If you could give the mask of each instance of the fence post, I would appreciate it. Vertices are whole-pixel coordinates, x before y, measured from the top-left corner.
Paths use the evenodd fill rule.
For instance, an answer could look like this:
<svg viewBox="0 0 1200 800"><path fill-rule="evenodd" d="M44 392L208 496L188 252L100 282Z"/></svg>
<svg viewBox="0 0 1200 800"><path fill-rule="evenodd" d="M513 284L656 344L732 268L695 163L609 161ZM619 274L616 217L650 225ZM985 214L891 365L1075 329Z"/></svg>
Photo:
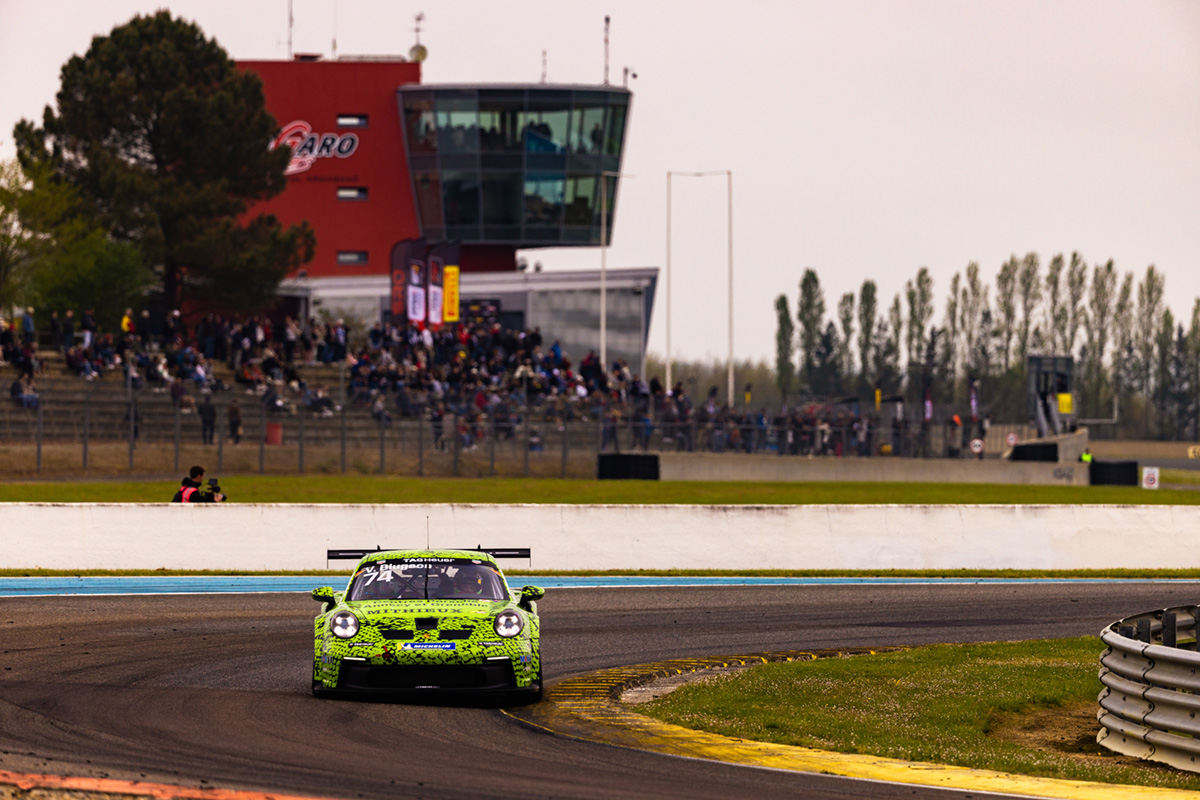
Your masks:
<svg viewBox="0 0 1200 800"><path fill-rule="evenodd" d="M84 403L83 415L83 435L82 458L82 468L85 473L88 469L88 451L90 428L90 409L91 405L90 398Z"/></svg>
<svg viewBox="0 0 1200 800"><path fill-rule="evenodd" d="M39 398L36 410L36 433L37 449L36 468L39 475L42 471L43 421L43 408Z"/></svg>
<svg viewBox="0 0 1200 800"><path fill-rule="evenodd" d="M265 404L259 402L259 471L261 475L265 472Z"/></svg>
<svg viewBox="0 0 1200 800"><path fill-rule="evenodd" d="M452 453L453 457L452 462L452 473L454 477L459 477L459 462L461 447L461 439L458 434L459 415L455 414L450 417L451 424L450 427L451 431Z"/></svg>
<svg viewBox="0 0 1200 800"><path fill-rule="evenodd" d="M173 471L178 473L180 468L181 428L181 406L175 406L174 421L174 462Z"/></svg>
<svg viewBox="0 0 1200 800"><path fill-rule="evenodd" d="M495 449L497 434L497 427L495 415L493 414L489 416L490 425L489 446L489 476L495 477Z"/></svg>
<svg viewBox="0 0 1200 800"><path fill-rule="evenodd" d="M302 405L298 412L299 439L298 448L298 468L299 474L304 474L305 465L304 461L305 449L305 412Z"/></svg>
<svg viewBox="0 0 1200 800"><path fill-rule="evenodd" d="M1177 615L1173 612L1164 613L1162 633L1162 645L1173 648L1177 647Z"/></svg>
<svg viewBox="0 0 1200 800"><path fill-rule="evenodd" d="M379 471L380 475L385 474L385 430L385 418L386 410L379 418Z"/></svg>
<svg viewBox="0 0 1200 800"><path fill-rule="evenodd" d="M347 470L347 409L344 388L342 394L342 404L340 426L341 470L344 474ZM344 379L344 369L343 371L343 381Z"/></svg>
<svg viewBox="0 0 1200 800"><path fill-rule="evenodd" d="M422 413L417 416L418 438L418 476L424 476L424 449L423 445L424 423L424 414Z"/></svg>
<svg viewBox="0 0 1200 800"><path fill-rule="evenodd" d="M565 419L560 421L559 426L562 434L561 439L561 472L560 477L567 478L568 452L568 443L567 424Z"/></svg>
<svg viewBox="0 0 1200 800"><path fill-rule="evenodd" d="M520 441L523 453L524 465L524 475L527 479L530 475L529 437L529 423L528 406L526 407L526 413L523 417L523 434Z"/></svg>
<svg viewBox="0 0 1200 800"><path fill-rule="evenodd" d="M127 401L128 433L128 455L129 471L133 473L134 467L134 453L136 433L136 422L137 412L135 402L131 396Z"/></svg>
<svg viewBox="0 0 1200 800"><path fill-rule="evenodd" d="M223 471L223 447L225 439L225 431L229 430L228 419L228 412L226 408L225 413L218 418L216 435L218 451L217 454L217 470L219 474Z"/></svg>

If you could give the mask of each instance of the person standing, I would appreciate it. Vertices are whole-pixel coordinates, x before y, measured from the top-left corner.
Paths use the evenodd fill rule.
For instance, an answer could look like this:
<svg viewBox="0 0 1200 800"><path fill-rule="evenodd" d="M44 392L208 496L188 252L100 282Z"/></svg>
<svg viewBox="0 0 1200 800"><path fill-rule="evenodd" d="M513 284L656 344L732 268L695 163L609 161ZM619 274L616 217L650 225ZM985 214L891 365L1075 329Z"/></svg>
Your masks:
<svg viewBox="0 0 1200 800"><path fill-rule="evenodd" d="M235 445L239 444L242 434L242 420L240 407L237 398L233 398L230 403L227 410L229 426L229 436Z"/></svg>
<svg viewBox="0 0 1200 800"><path fill-rule="evenodd" d="M72 309L68 309L65 313L62 323L61 336L59 343L64 354L74 346L75 324L74 313Z"/></svg>
<svg viewBox="0 0 1200 800"><path fill-rule="evenodd" d="M88 308L84 313L81 319L81 328L83 335L83 349L87 351L91 350L97 326L95 321L94 312L94 308Z"/></svg>
<svg viewBox="0 0 1200 800"><path fill-rule="evenodd" d="M24 345L28 346L34 341L36 334L34 318L34 309L31 307L27 307L22 318L22 340Z"/></svg>
<svg viewBox="0 0 1200 800"><path fill-rule="evenodd" d="M205 395L200 405L196 411L201 421L202 433L202 443L205 445L211 445L214 441L214 437L217 412L210 395Z"/></svg>

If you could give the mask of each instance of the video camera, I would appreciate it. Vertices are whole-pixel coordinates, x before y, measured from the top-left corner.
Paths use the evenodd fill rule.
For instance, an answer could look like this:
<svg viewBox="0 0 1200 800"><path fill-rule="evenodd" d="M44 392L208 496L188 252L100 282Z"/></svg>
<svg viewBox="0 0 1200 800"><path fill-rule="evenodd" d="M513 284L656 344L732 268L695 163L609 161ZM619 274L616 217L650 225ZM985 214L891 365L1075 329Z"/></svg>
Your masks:
<svg viewBox="0 0 1200 800"><path fill-rule="evenodd" d="M209 489L214 495L219 494L223 495L223 502L229 499L220 486L219 487L218 479L214 478L209 478L207 481Z"/></svg>

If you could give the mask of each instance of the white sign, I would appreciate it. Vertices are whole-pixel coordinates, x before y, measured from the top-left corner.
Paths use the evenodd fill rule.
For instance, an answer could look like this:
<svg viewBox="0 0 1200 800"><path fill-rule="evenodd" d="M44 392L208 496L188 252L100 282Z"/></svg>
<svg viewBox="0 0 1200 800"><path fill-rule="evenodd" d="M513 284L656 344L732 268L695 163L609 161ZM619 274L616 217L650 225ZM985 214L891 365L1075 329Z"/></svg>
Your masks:
<svg viewBox="0 0 1200 800"><path fill-rule="evenodd" d="M976 438L971 440L969 447L971 452L978 455L984 452L984 439Z"/></svg>
<svg viewBox="0 0 1200 800"><path fill-rule="evenodd" d="M1005 441L1009 447L1013 446L1017 443L1018 439L1016 432L1011 432L1006 435Z"/></svg>
<svg viewBox="0 0 1200 800"><path fill-rule="evenodd" d="M1147 489L1159 489L1159 467L1144 467L1142 471L1142 488Z"/></svg>

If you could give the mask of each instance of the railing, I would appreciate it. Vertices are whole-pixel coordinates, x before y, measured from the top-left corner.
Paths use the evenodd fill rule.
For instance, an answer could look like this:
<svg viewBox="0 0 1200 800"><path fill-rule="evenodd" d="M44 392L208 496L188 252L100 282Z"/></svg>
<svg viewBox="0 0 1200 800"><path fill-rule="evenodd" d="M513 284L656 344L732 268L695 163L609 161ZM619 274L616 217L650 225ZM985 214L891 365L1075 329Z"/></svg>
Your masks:
<svg viewBox="0 0 1200 800"><path fill-rule="evenodd" d="M1111 624L1102 631L1101 638L1108 647L1100 658L1100 679L1105 688L1099 696L1098 719L1102 727L1097 737L1098 744L1121 754L1167 764L1181 770L1200 772L1200 657L1197 651L1197 620L1200 610L1197 606L1180 606L1133 616Z"/></svg>

